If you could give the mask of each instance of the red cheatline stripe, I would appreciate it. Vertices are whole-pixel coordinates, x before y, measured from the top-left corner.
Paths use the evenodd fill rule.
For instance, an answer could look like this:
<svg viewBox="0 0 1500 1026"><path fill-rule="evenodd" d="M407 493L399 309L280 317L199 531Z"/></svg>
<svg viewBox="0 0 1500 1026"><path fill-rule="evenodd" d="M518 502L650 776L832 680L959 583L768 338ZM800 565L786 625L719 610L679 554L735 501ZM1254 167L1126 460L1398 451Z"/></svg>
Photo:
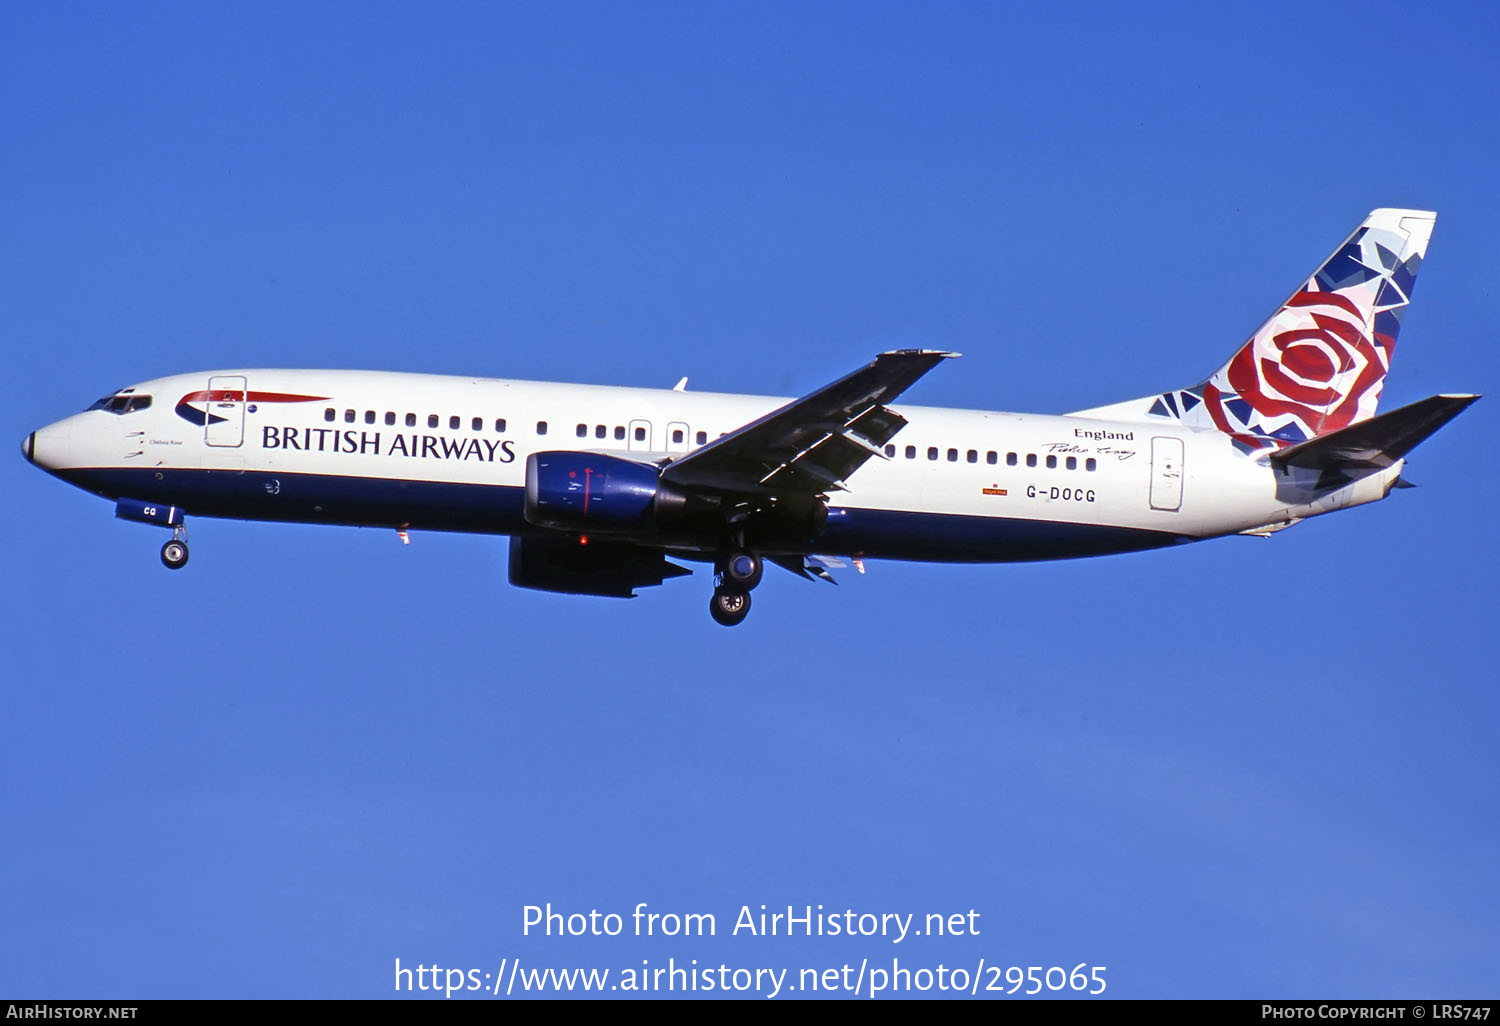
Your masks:
<svg viewBox="0 0 1500 1026"><path fill-rule="evenodd" d="M211 390L192 393L183 397L179 403L209 401L241 401L242 394L248 402L287 403L294 403L320 401L326 401L328 397L303 395L299 394L250 391L246 393L234 389L229 390Z"/></svg>

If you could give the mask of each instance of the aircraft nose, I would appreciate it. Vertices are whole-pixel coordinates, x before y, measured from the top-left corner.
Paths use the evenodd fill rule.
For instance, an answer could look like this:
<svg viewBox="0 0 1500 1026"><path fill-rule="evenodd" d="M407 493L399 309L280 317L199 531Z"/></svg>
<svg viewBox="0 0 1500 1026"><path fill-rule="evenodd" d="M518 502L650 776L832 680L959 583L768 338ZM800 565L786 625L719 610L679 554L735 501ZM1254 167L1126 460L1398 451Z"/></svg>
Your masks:
<svg viewBox="0 0 1500 1026"><path fill-rule="evenodd" d="M55 473L66 466L69 460L72 436L72 425L68 419L44 427L31 432L22 443L22 453L29 462L49 472Z"/></svg>

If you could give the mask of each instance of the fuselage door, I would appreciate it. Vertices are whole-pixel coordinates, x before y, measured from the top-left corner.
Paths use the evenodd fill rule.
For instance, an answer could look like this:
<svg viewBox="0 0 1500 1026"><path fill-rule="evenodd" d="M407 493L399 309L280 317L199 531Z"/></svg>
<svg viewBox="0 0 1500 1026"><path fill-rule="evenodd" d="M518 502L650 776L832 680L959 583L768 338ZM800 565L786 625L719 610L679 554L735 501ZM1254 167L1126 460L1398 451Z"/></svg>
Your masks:
<svg viewBox="0 0 1500 1026"><path fill-rule="evenodd" d="M1167 511L1177 511L1181 508L1183 493L1184 442L1179 438L1153 437L1152 442L1150 505L1152 509Z"/></svg>
<svg viewBox="0 0 1500 1026"><path fill-rule="evenodd" d="M208 396L205 406L205 441L207 445L221 447L237 447L243 444L244 423L247 382L244 376L216 376L209 379Z"/></svg>
<svg viewBox="0 0 1500 1026"><path fill-rule="evenodd" d="M669 453L680 454L687 453L689 446L689 426L683 422L670 422L667 426L666 449Z"/></svg>
<svg viewBox="0 0 1500 1026"><path fill-rule="evenodd" d="M629 422L628 447L629 451L652 452L652 425L648 420L637 419Z"/></svg>

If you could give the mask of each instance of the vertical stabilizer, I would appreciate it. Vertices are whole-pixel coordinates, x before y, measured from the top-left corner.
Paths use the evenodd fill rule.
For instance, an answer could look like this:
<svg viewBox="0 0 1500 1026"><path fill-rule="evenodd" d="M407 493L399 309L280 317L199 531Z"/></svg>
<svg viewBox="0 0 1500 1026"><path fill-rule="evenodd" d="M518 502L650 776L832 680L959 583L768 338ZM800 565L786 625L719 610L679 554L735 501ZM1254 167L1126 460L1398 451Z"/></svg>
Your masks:
<svg viewBox="0 0 1500 1026"><path fill-rule="evenodd" d="M1194 427L1212 427L1228 434L1247 452L1299 443L1374 417L1405 310L1437 216L1432 212L1400 209L1373 210L1363 223L1221 368L1200 385L1090 411L1082 415L1174 419Z"/></svg>

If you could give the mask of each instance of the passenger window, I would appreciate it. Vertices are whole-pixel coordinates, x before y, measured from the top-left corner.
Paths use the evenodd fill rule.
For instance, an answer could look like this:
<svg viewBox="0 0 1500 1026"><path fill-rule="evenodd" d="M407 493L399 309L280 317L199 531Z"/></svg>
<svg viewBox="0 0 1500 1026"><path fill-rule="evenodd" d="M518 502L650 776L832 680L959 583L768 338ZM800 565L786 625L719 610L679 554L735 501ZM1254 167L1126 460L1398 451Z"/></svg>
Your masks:
<svg viewBox="0 0 1500 1026"><path fill-rule="evenodd" d="M894 457L896 453L896 448L893 444L889 444L884 447L884 451L887 457Z"/></svg>
<svg viewBox="0 0 1500 1026"><path fill-rule="evenodd" d="M1027 454L1026 459L1026 465L1030 468L1035 468L1037 465L1037 458L1035 454Z"/></svg>
<svg viewBox="0 0 1500 1026"><path fill-rule="evenodd" d="M614 429L614 438L617 440L624 440L626 435L624 426L616 426Z"/></svg>
<svg viewBox="0 0 1500 1026"><path fill-rule="evenodd" d="M634 436L636 441L646 441L646 429L643 427L636 427L634 430Z"/></svg>
<svg viewBox="0 0 1500 1026"><path fill-rule="evenodd" d="M475 417L471 421L471 430L477 432L481 431L483 427L483 418Z"/></svg>
<svg viewBox="0 0 1500 1026"><path fill-rule="evenodd" d="M576 436L580 438L586 438L588 433L587 425L581 423L576 426Z"/></svg>
<svg viewBox="0 0 1500 1026"><path fill-rule="evenodd" d="M1006 458L1006 464L1013 467L1018 464L1018 455L1014 452L1008 452Z"/></svg>
<svg viewBox="0 0 1500 1026"><path fill-rule="evenodd" d="M439 417L435 413L428 416L427 424L430 429L436 429L439 425Z"/></svg>
<svg viewBox="0 0 1500 1026"><path fill-rule="evenodd" d="M1077 458L1070 456L1066 458L1066 470L1077 470Z"/></svg>
<svg viewBox="0 0 1500 1026"><path fill-rule="evenodd" d="M707 441L707 433L704 431L700 431L696 433L696 443L699 445L704 445Z"/></svg>
<svg viewBox="0 0 1500 1026"><path fill-rule="evenodd" d="M1057 459L1055 455L1048 455L1046 458L1046 467L1049 469L1055 469L1057 466Z"/></svg>
<svg viewBox="0 0 1500 1026"><path fill-rule="evenodd" d="M367 424L374 424L376 420L376 413L372 410L366 410L364 417L364 422Z"/></svg>
<svg viewBox="0 0 1500 1026"><path fill-rule="evenodd" d="M968 450L966 457L967 462L972 464L978 462L978 454L976 450Z"/></svg>
<svg viewBox="0 0 1500 1026"><path fill-rule="evenodd" d="M356 419L356 412L351 409L346 409L344 417L344 421L347 423L354 423Z"/></svg>
<svg viewBox="0 0 1500 1026"><path fill-rule="evenodd" d="M958 450L954 448L949 448L947 451L947 458L949 462L957 462L959 455Z"/></svg>
<svg viewBox="0 0 1500 1026"><path fill-rule="evenodd" d="M539 421L536 425L536 433L539 435L546 435L548 426L546 421Z"/></svg>
<svg viewBox="0 0 1500 1026"><path fill-rule="evenodd" d="M460 417L454 415L450 415L449 422L449 430L458 430L460 426Z"/></svg>
<svg viewBox="0 0 1500 1026"><path fill-rule="evenodd" d="M988 451L986 455L986 461L988 465L996 465L998 462L998 453L995 451Z"/></svg>
<svg viewBox="0 0 1500 1026"><path fill-rule="evenodd" d="M937 447L929 447L927 451L927 458L931 461L936 461L939 457L939 451Z"/></svg>
<svg viewBox="0 0 1500 1026"><path fill-rule="evenodd" d="M336 418L336 412L334 408L325 408L324 415L325 422L333 422Z"/></svg>
<svg viewBox="0 0 1500 1026"><path fill-rule="evenodd" d="M905 457L908 459L915 459L918 451L914 445L907 445L905 451Z"/></svg>
<svg viewBox="0 0 1500 1026"><path fill-rule="evenodd" d="M595 437L599 439L605 439L607 436L607 429L605 425L597 425L595 429Z"/></svg>
<svg viewBox="0 0 1500 1026"><path fill-rule="evenodd" d="M396 413L388 411L385 415L384 421L387 426L394 426L396 422Z"/></svg>
<svg viewBox="0 0 1500 1026"><path fill-rule="evenodd" d="M1086 459L1085 466L1086 471L1091 472L1095 471L1097 467L1096 459L1091 457Z"/></svg>
<svg viewBox="0 0 1500 1026"><path fill-rule="evenodd" d="M498 433L505 433L507 422L505 418L497 418L495 422L495 431Z"/></svg>
<svg viewBox="0 0 1500 1026"><path fill-rule="evenodd" d="M405 426L410 427L415 427L418 419L414 413L408 412L405 416Z"/></svg>
<svg viewBox="0 0 1500 1026"><path fill-rule="evenodd" d="M679 429L675 429L672 434L672 442L675 444L679 444L683 442L685 436L683 431Z"/></svg>

